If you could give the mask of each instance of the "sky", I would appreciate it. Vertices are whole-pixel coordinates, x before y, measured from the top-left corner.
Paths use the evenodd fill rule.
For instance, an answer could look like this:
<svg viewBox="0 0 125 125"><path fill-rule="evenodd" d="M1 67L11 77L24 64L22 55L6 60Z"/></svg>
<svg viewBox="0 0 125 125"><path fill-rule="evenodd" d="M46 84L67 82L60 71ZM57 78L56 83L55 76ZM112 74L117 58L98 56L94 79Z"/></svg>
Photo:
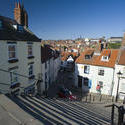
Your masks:
<svg viewBox="0 0 125 125"><path fill-rule="evenodd" d="M66 39L75 39L81 36L81 37L86 38L98 38L104 36L107 38L114 36L119 37L123 36L123 34L125 31L125 0L23 0L24 6L28 14L29 22L29 29L33 32L40 38L44 40L48 40L49 39L53 40ZM0 15L5 16L12 18L14 18L13 11L15 5L15 1L20 1L18 0L0 0Z"/></svg>

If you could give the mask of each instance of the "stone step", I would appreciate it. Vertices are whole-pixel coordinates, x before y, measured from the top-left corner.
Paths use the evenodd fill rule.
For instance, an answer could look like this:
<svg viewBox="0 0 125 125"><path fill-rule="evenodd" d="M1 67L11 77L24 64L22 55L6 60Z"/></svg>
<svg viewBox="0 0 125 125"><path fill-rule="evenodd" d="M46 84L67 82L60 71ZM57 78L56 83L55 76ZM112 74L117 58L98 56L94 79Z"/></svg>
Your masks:
<svg viewBox="0 0 125 125"><path fill-rule="evenodd" d="M90 117L89 119L94 116L91 115L87 113L86 114L84 113L84 109L83 112L81 112L77 108L75 108L75 106L71 106L72 103L76 103L76 102L71 102L70 105L69 102L63 101L62 100L57 100L55 104L53 99L43 99L42 101L46 101L47 104L49 102L52 105L61 107L62 110L66 110L66 112L69 112L70 113L70 108L74 110L75 113L76 113L76 111L79 113L80 112L80 116L78 118L81 116L85 119L85 118ZM109 122L107 122L106 123L102 120L100 124L102 124L104 122L104 124L109 124ZM99 120L97 116L97 121L95 121L95 124L97 124ZM95 117L94 120L92 119L91 121L93 120L93 124L94 124ZM60 101L60 103L58 101ZM77 106L79 105L77 104ZM84 116L83 114L85 114ZM87 122L88 119L86 121ZM67 103L68 103L68 106ZM62 102L64 102L62 103ZM53 103L54 103L54 104ZM64 103L64 104L63 104ZM80 109L81 110L81 109ZM68 110L68 111L67 111ZM78 111L77 111L78 110ZM70 114L71 115L71 114ZM87 116L88 115L88 116ZM88 124L89 124L89 123Z"/></svg>

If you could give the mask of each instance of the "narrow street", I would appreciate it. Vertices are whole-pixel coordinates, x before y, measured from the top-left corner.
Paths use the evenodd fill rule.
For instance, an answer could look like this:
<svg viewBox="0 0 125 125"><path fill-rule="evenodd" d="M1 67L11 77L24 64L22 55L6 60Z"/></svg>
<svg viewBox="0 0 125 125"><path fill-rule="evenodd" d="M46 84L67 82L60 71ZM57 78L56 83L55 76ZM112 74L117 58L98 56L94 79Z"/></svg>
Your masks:
<svg viewBox="0 0 125 125"><path fill-rule="evenodd" d="M74 95L74 91L72 90L74 90L75 80L74 72L73 71L67 72L69 71L62 71L58 73L57 81L55 81L55 83L50 86L48 90L48 96L51 97L56 97L56 95L58 91L60 86L65 86L63 87L67 88L73 92Z"/></svg>

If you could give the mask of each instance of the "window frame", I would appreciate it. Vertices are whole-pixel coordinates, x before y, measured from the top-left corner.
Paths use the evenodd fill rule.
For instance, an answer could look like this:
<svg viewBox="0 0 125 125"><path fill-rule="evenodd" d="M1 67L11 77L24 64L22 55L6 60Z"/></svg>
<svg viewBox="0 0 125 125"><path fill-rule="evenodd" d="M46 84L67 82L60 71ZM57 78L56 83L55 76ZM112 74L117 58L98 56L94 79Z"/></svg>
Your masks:
<svg viewBox="0 0 125 125"><path fill-rule="evenodd" d="M84 67L84 72L85 74L89 74L90 72L90 66L86 65Z"/></svg>
<svg viewBox="0 0 125 125"><path fill-rule="evenodd" d="M28 48L28 57L33 57L33 49L33 44L28 44L27 48ZM31 50L29 52L29 47L31 47ZM29 54L31 51L32 54Z"/></svg>
<svg viewBox="0 0 125 125"><path fill-rule="evenodd" d="M88 86L89 84L89 79L88 78L84 78L84 86ZM85 82L86 81L88 82Z"/></svg>
<svg viewBox="0 0 125 125"><path fill-rule="evenodd" d="M47 69L47 61L45 61L45 69Z"/></svg>
<svg viewBox="0 0 125 125"><path fill-rule="evenodd" d="M102 88L104 83L102 82L104 81L98 81L98 86L99 84Z"/></svg>
<svg viewBox="0 0 125 125"><path fill-rule="evenodd" d="M3 27L3 22L4 21L0 20L0 29L4 28Z"/></svg>
<svg viewBox="0 0 125 125"><path fill-rule="evenodd" d="M17 45L15 44L8 44L8 60L13 60L17 59ZM9 47L11 46L14 46L15 50L13 51L9 51ZM10 53L15 53L15 57L10 57Z"/></svg>
<svg viewBox="0 0 125 125"><path fill-rule="evenodd" d="M24 27L21 25L16 26L18 27L18 31L21 32L25 31L24 30Z"/></svg>
<svg viewBox="0 0 125 125"><path fill-rule="evenodd" d="M104 69L98 69L98 75L103 76L104 76L105 73L103 72L105 72ZM101 71L102 71L102 72L101 73Z"/></svg>
<svg viewBox="0 0 125 125"><path fill-rule="evenodd" d="M33 76L34 76L34 69L33 64L29 64L28 67L28 74L29 78ZM31 67L32 67L32 68L31 69ZM31 72L32 72L32 73L31 74Z"/></svg>
<svg viewBox="0 0 125 125"><path fill-rule="evenodd" d="M17 73L17 69L13 69L11 70L10 71L10 77L11 85L16 85L14 84L18 83L19 78L18 77ZM16 79L15 81L13 80Z"/></svg>

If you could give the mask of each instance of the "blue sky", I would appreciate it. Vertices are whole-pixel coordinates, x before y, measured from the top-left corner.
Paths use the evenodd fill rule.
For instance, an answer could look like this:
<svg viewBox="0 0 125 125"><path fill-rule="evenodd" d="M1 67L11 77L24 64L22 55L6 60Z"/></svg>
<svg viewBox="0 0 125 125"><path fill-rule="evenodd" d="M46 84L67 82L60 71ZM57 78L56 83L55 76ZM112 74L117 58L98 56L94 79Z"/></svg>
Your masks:
<svg viewBox="0 0 125 125"><path fill-rule="evenodd" d="M24 2L24 6L28 13L29 19L29 29L31 29L36 35L42 39L73 39L79 37L80 35L85 38L86 37L96 38L104 36L108 37L115 36L123 36L123 32L125 32L125 0L23 0ZM14 2L17 0L0 0L0 13L1 15L13 18L13 16Z"/></svg>

